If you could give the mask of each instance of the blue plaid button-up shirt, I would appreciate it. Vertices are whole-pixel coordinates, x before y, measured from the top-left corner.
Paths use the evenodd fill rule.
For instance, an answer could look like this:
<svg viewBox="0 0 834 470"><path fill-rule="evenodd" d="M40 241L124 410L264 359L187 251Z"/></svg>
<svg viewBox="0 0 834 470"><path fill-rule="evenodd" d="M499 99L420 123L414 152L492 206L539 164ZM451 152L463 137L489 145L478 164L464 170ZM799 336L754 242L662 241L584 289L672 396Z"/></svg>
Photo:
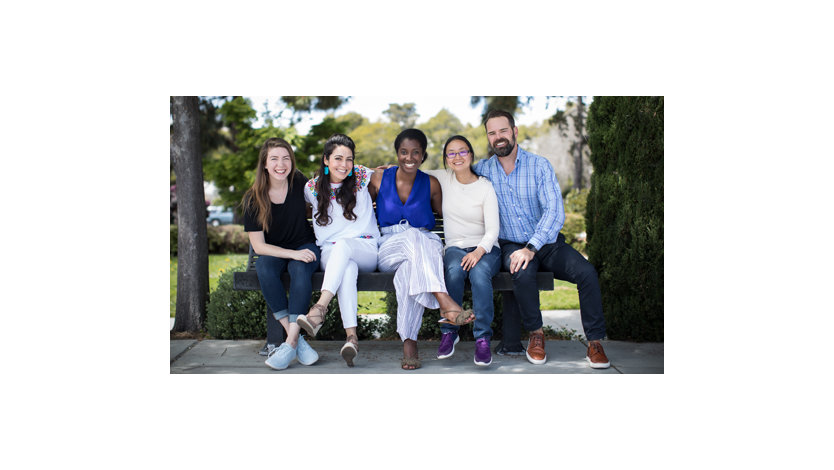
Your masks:
<svg viewBox="0 0 834 470"><path fill-rule="evenodd" d="M512 172L507 176L496 155L474 165L475 171L492 182L498 199L500 224L499 238L518 243L531 243L538 249L547 244L554 243L564 223L565 217L560 188L553 169L549 161L543 157L528 152L518 147L516 164Z"/></svg>

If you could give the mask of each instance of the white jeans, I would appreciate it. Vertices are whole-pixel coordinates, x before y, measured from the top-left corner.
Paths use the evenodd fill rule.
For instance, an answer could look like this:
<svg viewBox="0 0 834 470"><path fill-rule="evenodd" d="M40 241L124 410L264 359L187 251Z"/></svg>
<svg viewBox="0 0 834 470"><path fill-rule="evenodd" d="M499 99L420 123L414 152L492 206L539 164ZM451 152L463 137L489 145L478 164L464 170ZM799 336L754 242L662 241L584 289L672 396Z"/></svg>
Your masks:
<svg viewBox="0 0 834 470"><path fill-rule="evenodd" d="M357 326L358 295L357 290L357 278L359 272L372 272L376 270L377 264L377 241L373 239L345 238L338 240L334 243L325 242L321 248L321 264L324 274L322 290L327 290L337 295L344 328L352 328Z"/></svg>

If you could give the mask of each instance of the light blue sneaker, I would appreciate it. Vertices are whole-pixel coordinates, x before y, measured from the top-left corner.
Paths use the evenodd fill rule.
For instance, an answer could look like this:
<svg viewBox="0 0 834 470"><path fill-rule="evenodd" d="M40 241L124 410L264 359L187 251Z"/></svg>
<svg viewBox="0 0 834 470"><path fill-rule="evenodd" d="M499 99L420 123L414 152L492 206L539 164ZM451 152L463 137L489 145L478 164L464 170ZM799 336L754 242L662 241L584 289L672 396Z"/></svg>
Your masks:
<svg viewBox="0 0 834 470"><path fill-rule="evenodd" d="M318 354L305 340L303 335L300 335L298 339L297 346L297 356L299 363L303 364L308 366L314 364L319 358Z"/></svg>
<svg viewBox="0 0 834 470"><path fill-rule="evenodd" d="M296 358L296 349L292 348L287 342L281 344L278 348L275 348L265 362L266 365L276 370L283 370L287 368L292 360Z"/></svg>

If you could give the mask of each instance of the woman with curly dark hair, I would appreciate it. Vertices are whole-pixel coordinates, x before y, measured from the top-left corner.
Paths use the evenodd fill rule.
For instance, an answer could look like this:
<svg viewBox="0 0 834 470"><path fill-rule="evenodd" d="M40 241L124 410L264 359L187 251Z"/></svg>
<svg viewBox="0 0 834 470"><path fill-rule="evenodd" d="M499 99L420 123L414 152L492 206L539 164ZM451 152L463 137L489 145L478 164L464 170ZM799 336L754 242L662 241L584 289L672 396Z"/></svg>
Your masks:
<svg viewBox="0 0 834 470"><path fill-rule="evenodd" d="M298 317L298 324L313 338L323 324L328 305L334 296L338 296L338 301L347 340L340 352L349 367L353 367L353 360L358 353L358 337L356 333L358 303L357 282L358 272L374 272L377 266L377 241L379 235L371 197L367 188L373 171L361 165L354 165L355 145L351 138L342 134L335 134L326 141L319 170L316 177L307 182L304 189L305 200L313 206L313 228L322 253L321 266L324 272L320 298L307 314Z"/></svg>

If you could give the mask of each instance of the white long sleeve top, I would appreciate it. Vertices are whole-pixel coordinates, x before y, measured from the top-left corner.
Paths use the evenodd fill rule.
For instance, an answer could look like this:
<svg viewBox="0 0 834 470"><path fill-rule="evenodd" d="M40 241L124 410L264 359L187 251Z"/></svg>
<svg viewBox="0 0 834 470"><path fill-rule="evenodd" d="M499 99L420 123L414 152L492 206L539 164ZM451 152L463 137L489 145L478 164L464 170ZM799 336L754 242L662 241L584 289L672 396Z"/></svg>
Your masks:
<svg viewBox="0 0 834 470"><path fill-rule="evenodd" d="M373 170L357 164L354 168L356 175L356 204L353 211L357 218L352 221L345 218L343 212L343 207L335 201L335 189L339 188L340 184L331 184L331 203L328 209L328 214L332 221L327 226L319 226L315 219L315 215L318 211L318 205L316 187L318 177L309 180L304 188L304 199L313 206L313 226L317 245L322 246L326 243L334 243L337 239L348 238L355 238L378 239L380 235L373 207L373 202L368 190L368 184Z"/></svg>
<svg viewBox="0 0 834 470"><path fill-rule="evenodd" d="M479 177L477 181L469 184L460 184L451 168L442 170L426 170L425 172L435 177L441 185L443 200L442 204L445 240L446 246L455 246L461 248L481 246L488 254L493 247L498 247L499 223L498 204L496 194L491 182L483 177Z"/></svg>

